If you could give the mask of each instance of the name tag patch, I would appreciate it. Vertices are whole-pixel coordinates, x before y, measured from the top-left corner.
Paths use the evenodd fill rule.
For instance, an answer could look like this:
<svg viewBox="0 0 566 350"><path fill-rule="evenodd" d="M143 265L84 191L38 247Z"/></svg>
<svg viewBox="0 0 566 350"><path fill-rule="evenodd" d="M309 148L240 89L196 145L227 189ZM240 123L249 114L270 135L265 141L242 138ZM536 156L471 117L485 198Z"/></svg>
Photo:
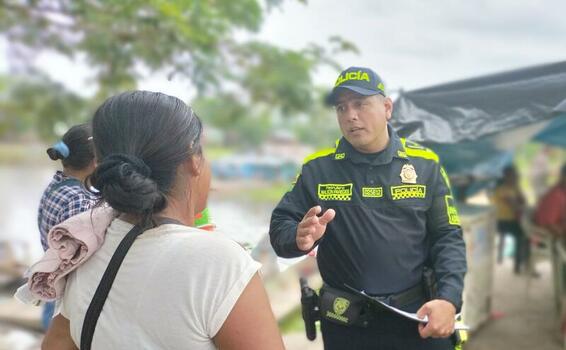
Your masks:
<svg viewBox="0 0 566 350"><path fill-rule="evenodd" d="M351 201L353 184L349 183L350 184L318 184L318 189L317 193L320 200L350 201Z"/></svg>
<svg viewBox="0 0 566 350"><path fill-rule="evenodd" d="M393 200L412 199L424 199L426 196L426 185L401 185L399 186L393 186L389 189L391 189L391 195Z"/></svg>
<svg viewBox="0 0 566 350"><path fill-rule="evenodd" d="M379 198L383 197L383 188L381 187L362 187L362 197L371 198Z"/></svg>

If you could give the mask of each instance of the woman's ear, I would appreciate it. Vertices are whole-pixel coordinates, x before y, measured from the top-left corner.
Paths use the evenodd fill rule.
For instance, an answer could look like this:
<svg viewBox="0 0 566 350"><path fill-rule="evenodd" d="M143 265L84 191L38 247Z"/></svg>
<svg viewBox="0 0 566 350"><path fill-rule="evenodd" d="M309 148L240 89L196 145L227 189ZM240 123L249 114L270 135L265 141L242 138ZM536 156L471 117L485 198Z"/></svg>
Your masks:
<svg viewBox="0 0 566 350"><path fill-rule="evenodd" d="M191 156L188 160L188 164L189 170L192 176L196 177L201 175L202 167L204 161L203 157L199 155Z"/></svg>

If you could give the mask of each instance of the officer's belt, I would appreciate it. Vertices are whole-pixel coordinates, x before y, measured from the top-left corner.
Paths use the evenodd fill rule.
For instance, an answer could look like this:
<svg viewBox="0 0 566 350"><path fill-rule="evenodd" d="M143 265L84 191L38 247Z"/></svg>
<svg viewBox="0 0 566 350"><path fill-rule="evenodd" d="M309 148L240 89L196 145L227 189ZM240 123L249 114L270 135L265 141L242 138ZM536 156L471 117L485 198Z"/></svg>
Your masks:
<svg viewBox="0 0 566 350"><path fill-rule="evenodd" d="M424 291L422 283L418 283L418 284L402 292L384 297L382 301L386 302L389 305L398 308L406 306L413 303L424 299L425 297ZM382 299L381 297L377 296L378 299Z"/></svg>
<svg viewBox="0 0 566 350"><path fill-rule="evenodd" d="M320 306L321 316L330 321L344 325L366 327L369 321L381 312L385 312L383 306L380 308L375 306L376 302L371 302L371 299L375 299L397 308L402 308L418 301L423 301L425 297L423 286L420 282L417 285L399 293L383 296L362 296L345 290L332 287L326 284L321 288L320 297Z"/></svg>

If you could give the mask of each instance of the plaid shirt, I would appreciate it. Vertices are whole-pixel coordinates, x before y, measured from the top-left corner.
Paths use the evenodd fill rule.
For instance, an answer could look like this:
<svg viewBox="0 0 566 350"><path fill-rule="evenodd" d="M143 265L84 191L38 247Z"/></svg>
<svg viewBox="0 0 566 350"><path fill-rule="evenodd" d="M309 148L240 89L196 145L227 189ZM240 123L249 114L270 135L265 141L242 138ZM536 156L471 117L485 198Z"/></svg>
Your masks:
<svg viewBox="0 0 566 350"><path fill-rule="evenodd" d="M72 179L58 170L44 192L40 202L38 213L38 225L40 233L41 243L45 251L48 247L47 242L47 235L51 228L56 225L75 215L92 208L98 199L96 195L85 189L82 185L75 181L71 181L67 184L59 185L62 181Z"/></svg>

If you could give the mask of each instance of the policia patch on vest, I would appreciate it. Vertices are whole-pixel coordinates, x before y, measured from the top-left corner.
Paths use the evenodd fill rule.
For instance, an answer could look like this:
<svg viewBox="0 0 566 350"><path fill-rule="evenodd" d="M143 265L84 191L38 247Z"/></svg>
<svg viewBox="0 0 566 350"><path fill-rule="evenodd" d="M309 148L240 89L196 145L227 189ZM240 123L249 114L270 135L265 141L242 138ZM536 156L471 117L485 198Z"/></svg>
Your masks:
<svg viewBox="0 0 566 350"><path fill-rule="evenodd" d="M318 189L317 193L320 200L348 201L351 201L352 195L353 183L349 183L347 184L318 184Z"/></svg>
<svg viewBox="0 0 566 350"><path fill-rule="evenodd" d="M399 186L391 186L391 192L392 200L413 199L424 199L426 196L426 185L401 185Z"/></svg>

